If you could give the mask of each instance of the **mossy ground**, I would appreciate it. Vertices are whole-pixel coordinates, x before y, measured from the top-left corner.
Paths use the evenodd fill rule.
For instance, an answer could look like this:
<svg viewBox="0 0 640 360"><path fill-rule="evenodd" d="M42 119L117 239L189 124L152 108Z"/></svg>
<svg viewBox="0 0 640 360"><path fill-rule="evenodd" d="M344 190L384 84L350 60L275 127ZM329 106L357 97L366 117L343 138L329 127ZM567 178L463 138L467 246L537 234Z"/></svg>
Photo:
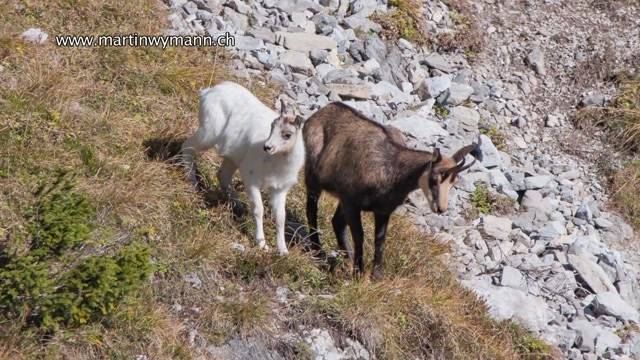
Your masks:
<svg viewBox="0 0 640 360"><path fill-rule="evenodd" d="M209 344L220 344L232 337L253 335L273 339L274 335L301 325L322 325L365 342L382 358L430 357L512 359L529 355L519 344L523 335L511 332L512 323L490 320L484 304L456 281L439 258L446 248L416 230L401 217L393 217L387 243L385 281L353 280L348 266L340 266L335 273L328 272L325 264L294 248L286 259L253 249L249 217L234 218L228 206L205 199L184 181L183 172L167 159L196 125L197 89L230 79L244 84L269 104L278 91L259 79L237 79L226 69L227 57L222 49L91 48L87 49L58 48L50 41L42 46L22 42L18 34L31 27L41 27L51 35L119 33L159 34L166 26L164 4L152 1L70 0L46 2L9 0L0 4L0 240L2 248L11 247L30 224L23 214L37 202L38 184L48 181L59 170L76 172L74 189L85 195L94 211L91 241L115 249L123 247L119 234L132 234L147 243L153 264L153 276L107 314L82 326L66 327L44 336L39 330L17 324L0 314L0 358L134 358L140 354L152 359L193 359L203 354L189 343L189 332L194 329ZM334 248L329 222L335 202L323 199L321 225L326 248ZM217 188L214 174L220 160L211 152L198 161L212 189ZM295 215L304 213L304 188L299 184L289 197L289 208ZM305 298L292 297L287 307L274 301L278 285L303 293ZM203 282L198 288L183 280L186 274L195 274ZM231 243L240 243L248 249L242 254L232 249ZM266 220L268 240L274 237L272 222ZM372 236L372 220L366 218L367 235ZM297 346L296 354L305 354L305 346ZM370 261L371 245L367 244L366 253Z"/></svg>

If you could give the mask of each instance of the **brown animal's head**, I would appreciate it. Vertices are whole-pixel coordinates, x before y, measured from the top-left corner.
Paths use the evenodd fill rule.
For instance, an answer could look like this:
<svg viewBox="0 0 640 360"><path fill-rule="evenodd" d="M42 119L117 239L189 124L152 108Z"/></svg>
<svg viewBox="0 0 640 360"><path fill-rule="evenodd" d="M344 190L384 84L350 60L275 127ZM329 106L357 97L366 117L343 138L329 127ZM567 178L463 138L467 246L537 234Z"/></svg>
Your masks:
<svg viewBox="0 0 640 360"><path fill-rule="evenodd" d="M281 100L281 110L279 118L274 119L271 125L271 132L264 145L264 151L271 155L289 153L293 148L298 137L302 136L301 131L303 120L301 116L292 115L286 113L286 107L284 101Z"/></svg>
<svg viewBox="0 0 640 360"><path fill-rule="evenodd" d="M479 137L478 142L464 147L460 149L451 157L443 156L437 148L433 151L431 166L427 168L419 180L419 185L428 201L433 212L442 213L446 211L448 207L448 197L450 189L457 181L459 173L469 168L475 163L475 159L469 164L465 165L465 156L471 152L477 152L481 142Z"/></svg>

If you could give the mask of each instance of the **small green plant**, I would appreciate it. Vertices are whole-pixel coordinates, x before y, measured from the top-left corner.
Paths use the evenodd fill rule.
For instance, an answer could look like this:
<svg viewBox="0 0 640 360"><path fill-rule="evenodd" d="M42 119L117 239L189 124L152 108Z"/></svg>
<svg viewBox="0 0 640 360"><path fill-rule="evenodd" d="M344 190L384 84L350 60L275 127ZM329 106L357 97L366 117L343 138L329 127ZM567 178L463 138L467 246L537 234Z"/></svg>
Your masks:
<svg viewBox="0 0 640 360"><path fill-rule="evenodd" d="M536 337L528 331L515 323L512 323L508 325L507 329L514 341L517 350L522 359L543 360L553 358L552 348L548 344Z"/></svg>
<svg viewBox="0 0 640 360"><path fill-rule="evenodd" d="M503 215L508 213L513 210L514 201L506 196L491 192L485 184L481 183L476 185L476 187L472 195L470 200L472 207L467 213L466 215L468 219L476 218L481 214L494 214Z"/></svg>
<svg viewBox="0 0 640 360"><path fill-rule="evenodd" d="M428 41L426 33L423 29L420 4L412 0L391 0L387 4L394 8L385 13L375 12L370 18L381 25L383 29L382 35L388 39L394 40L401 38L420 44L424 44Z"/></svg>
<svg viewBox="0 0 640 360"><path fill-rule="evenodd" d="M50 255L60 256L64 251L74 248L84 241L93 230L94 226L92 222L95 215L95 211L86 197L74 191L72 182L61 173L52 185L43 185L36 193L38 199L35 205L29 211L27 215L31 220L27 228L31 236L33 255Z"/></svg>
<svg viewBox="0 0 640 360"><path fill-rule="evenodd" d="M471 203L474 208L481 214L489 214L492 210L492 206L490 197L488 189L484 184L477 185L475 190L471 197Z"/></svg>
<svg viewBox="0 0 640 360"><path fill-rule="evenodd" d="M434 106L434 111L437 116L441 118L446 118L450 113L450 111L443 105L439 103L436 103Z"/></svg>
<svg viewBox="0 0 640 360"><path fill-rule="evenodd" d="M111 255L82 256L78 248L86 244L94 226L95 211L85 196L75 191L73 183L65 174L60 174L51 186L44 186L37 192L38 200L27 216L30 222L26 228L32 245L24 252L16 251L0 253L0 315L6 319L23 321L25 325L32 325L50 332L64 326L76 326L85 324L102 316L112 313L120 302L143 283L151 272L148 248L135 243L124 246Z"/></svg>
<svg viewBox="0 0 640 360"><path fill-rule="evenodd" d="M480 133L485 135L489 137L498 150L505 151L507 148L506 137L502 131L498 127L494 125L491 125L480 127Z"/></svg>

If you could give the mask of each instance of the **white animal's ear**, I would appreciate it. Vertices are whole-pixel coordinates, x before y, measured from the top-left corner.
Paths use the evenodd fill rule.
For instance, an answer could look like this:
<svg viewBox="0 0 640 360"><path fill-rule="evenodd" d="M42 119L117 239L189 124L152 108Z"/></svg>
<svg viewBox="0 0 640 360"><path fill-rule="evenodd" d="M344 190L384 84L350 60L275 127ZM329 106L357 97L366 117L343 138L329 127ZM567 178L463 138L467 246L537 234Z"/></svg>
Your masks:
<svg viewBox="0 0 640 360"><path fill-rule="evenodd" d="M300 128L302 125L304 121L304 118L302 116L298 115L295 117L294 126L297 126L295 127Z"/></svg>

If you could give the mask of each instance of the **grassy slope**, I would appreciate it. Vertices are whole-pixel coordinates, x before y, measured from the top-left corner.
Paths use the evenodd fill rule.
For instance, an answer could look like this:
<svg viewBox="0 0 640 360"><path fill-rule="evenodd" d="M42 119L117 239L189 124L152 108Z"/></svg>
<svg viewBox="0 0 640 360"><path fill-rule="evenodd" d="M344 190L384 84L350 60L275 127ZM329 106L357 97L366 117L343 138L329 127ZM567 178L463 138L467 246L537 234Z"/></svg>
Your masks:
<svg viewBox="0 0 640 360"><path fill-rule="evenodd" d="M609 142L626 156L626 161L621 169L615 169L609 158L610 154L603 154L602 168L605 175L610 181L611 199L611 207L622 215L636 230L640 230L640 203L636 200L640 192L640 160L638 156L640 149L640 76L637 69L635 75L623 73L619 74L616 79L618 91L613 100L606 107L585 107L577 112L574 120L577 126L585 128L589 130L600 129L604 130L602 137L604 141Z"/></svg>
<svg viewBox="0 0 640 360"><path fill-rule="evenodd" d="M28 27L39 26L50 34L161 33L167 15L162 4L151 1L71 0L50 2L9 0L0 4L0 214L0 245L4 247L24 231L24 210L34 202L34 189L56 169L68 169L78 173L78 185L98 208L96 242L113 242L120 231L140 233L152 247L156 270L147 287L98 323L45 336L34 329L0 319L0 357L23 358L128 358L143 353L154 359L193 358L198 352L188 345L188 330L195 328L208 343L221 343L236 335L273 337L281 328L320 324L354 336L376 350L381 358L427 357L508 359L535 355L548 349L513 324L495 322L488 317L484 304L458 284L439 256L446 250L399 218L393 218L388 244L385 282L353 281L344 270L331 275L307 256L297 251L285 259L251 249L250 220L235 221L225 205L207 207L184 181L181 172L162 158L196 126L196 89L233 77L225 69L226 56L222 51L186 49L67 49L55 47L52 42L39 46L22 43L18 35ZM274 302L276 286L283 285L308 295L283 307ZM242 81L267 102L274 98L273 89L255 80L251 86ZM302 213L304 189L298 186L289 201L294 213ZM200 160L201 170L213 175L219 161L211 153ZM328 220L334 203L325 199L322 208L324 234L331 234ZM195 273L204 281L198 290L181 279L187 273ZM283 350L293 357L303 356L304 346L296 343ZM236 241L249 248L243 255L229 248ZM267 237L273 239L273 228L267 228ZM367 233L371 235L371 220L367 220ZM333 299L318 295L334 293Z"/></svg>

